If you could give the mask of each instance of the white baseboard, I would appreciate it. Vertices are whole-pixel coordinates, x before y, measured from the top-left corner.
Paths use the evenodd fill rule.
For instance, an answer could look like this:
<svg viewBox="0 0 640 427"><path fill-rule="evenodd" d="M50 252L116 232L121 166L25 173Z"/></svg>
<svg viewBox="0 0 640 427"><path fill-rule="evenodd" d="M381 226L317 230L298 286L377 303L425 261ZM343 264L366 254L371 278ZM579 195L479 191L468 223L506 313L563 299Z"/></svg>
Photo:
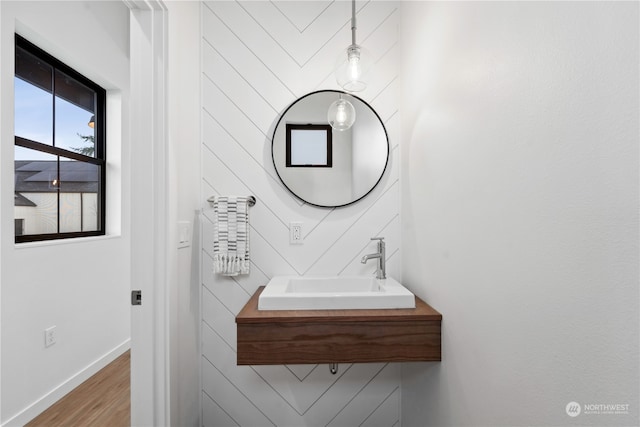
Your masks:
<svg viewBox="0 0 640 427"><path fill-rule="evenodd" d="M129 349L130 349L130 339L128 339L83 369L27 407L3 423L0 427L8 427L23 426L32 420L43 412L56 402L89 378L95 374Z"/></svg>

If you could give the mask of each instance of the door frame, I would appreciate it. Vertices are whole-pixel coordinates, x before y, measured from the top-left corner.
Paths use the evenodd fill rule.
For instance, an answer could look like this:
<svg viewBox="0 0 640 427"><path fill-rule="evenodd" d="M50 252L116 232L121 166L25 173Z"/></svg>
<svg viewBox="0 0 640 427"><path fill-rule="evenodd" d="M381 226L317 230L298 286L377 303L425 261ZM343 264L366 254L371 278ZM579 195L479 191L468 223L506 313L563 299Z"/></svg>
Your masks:
<svg viewBox="0 0 640 427"><path fill-rule="evenodd" d="M167 103L167 8L162 0L122 0L130 8L130 57L131 61L130 104L131 202L131 288L142 291L142 305L132 306L131 317L131 426L167 426L170 420L169 383L169 327L168 292L171 257L168 244L169 228L169 197Z"/></svg>

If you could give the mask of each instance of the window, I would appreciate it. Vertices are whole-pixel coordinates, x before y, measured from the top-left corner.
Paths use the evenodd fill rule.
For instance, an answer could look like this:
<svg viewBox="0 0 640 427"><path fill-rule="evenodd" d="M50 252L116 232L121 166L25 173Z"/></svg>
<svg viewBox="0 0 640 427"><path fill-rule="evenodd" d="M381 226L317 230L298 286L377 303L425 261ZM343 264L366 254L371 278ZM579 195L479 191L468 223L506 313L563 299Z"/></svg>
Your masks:
<svg viewBox="0 0 640 427"><path fill-rule="evenodd" d="M286 167L332 167L332 129L330 125L318 124L307 124L303 125L286 123Z"/></svg>
<svg viewBox="0 0 640 427"><path fill-rule="evenodd" d="M105 90L23 38L16 34L14 91L15 95L14 219L16 224L15 243L33 241L101 235L105 235Z"/></svg>
<svg viewBox="0 0 640 427"><path fill-rule="evenodd" d="M15 234L17 236L21 235L23 234L24 226L24 219L20 219L16 218L15 220L14 218Z"/></svg>

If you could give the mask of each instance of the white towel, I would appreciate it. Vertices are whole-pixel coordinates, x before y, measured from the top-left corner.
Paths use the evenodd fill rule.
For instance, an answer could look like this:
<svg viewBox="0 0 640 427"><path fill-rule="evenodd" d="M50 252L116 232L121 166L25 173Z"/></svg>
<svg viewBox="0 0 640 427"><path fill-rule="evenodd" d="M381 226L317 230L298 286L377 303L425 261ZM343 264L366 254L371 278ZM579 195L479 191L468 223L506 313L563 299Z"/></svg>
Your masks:
<svg viewBox="0 0 640 427"><path fill-rule="evenodd" d="M216 197L214 203L214 210L215 216L214 227L213 272L228 276L234 276L240 274L249 274L250 270L249 243L249 232L248 197L233 196Z"/></svg>

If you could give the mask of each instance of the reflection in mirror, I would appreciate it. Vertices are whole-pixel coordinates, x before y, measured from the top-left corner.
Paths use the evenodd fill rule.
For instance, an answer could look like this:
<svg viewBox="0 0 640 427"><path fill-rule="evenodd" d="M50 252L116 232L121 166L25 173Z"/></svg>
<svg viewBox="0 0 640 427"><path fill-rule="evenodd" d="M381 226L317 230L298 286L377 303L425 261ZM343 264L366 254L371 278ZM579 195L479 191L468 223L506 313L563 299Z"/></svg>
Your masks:
<svg viewBox="0 0 640 427"><path fill-rule="evenodd" d="M286 167L332 167L332 133L331 126L327 125L316 125L310 124L304 125L292 124L286 123Z"/></svg>
<svg viewBox="0 0 640 427"><path fill-rule="evenodd" d="M360 98L343 92L331 90L324 90L307 94L294 102L281 116L275 128L272 141L272 155L276 172L285 186L296 196L307 203L322 207L336 207L350 204L363 198L375 187L382 177L388 161L389 147L386 129L376 112ZM331 128L327 122L327 110L341 95L353 105L356 111L356 121L348 130L339 131ZM295 161L290 157L296 148L302 151L302 157ZM320 130L327 129L328 135L323 139ZM302 134L295 135L295 130L302 130Z"/></svg>

